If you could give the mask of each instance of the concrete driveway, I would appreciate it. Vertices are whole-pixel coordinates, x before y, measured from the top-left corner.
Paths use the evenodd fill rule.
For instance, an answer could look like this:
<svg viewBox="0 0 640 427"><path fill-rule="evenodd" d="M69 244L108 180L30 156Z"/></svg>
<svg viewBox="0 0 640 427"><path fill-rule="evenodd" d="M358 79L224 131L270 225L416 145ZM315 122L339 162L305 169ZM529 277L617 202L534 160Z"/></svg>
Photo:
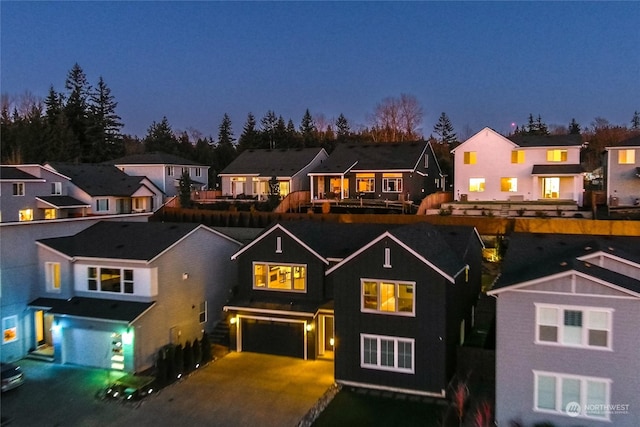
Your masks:
<svg viewBox="0 0 640 427"><path fill-rule="evenodd" d="M140 405L124 404L112 401L102 401L95 398L96 392L108 382L107 371L77 367L56 365L30 360L20 361L28 381L21 387L3 394L1 400L1 413L4 425L17 426L37 425L44 426L112 426L132 425L175 426L295 426L334 382L333 362L324 360L312 361L250 353L230 353L180 381L143 400Z"/></svg>

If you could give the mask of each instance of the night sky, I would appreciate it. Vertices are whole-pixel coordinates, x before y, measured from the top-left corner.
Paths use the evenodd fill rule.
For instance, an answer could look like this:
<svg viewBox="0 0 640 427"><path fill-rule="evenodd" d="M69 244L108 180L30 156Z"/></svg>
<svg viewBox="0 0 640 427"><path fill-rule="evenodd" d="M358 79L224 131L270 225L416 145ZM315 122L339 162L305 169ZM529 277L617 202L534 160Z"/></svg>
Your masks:
<svg viewBox="0 0 640 427"><path fill-rule="evenodd" d="M585 128L597 117L607 118L611 123L628 126L635 110L640 110L640 2L173 2L1 2L1 92L14 96L29 91L44 99L51 85L62 93L67 72L78 62L94 86L101 75L119 104L117 110L125 125L122 132L143 137L151 123L166 116L175 131L193 128L215 137L224 112L230 115L237 138L250 111L260 120L269 109L298 125L306 109L334 120L342 112L354 128L368 124L367 118L382 99L406 93L416 96L425 111L421 133L428 137L441 112L447 113L460 137L488 126L500 132L509 132L512 123L524 125L530 113L551 125L567 125L573 117Z"/></svg>

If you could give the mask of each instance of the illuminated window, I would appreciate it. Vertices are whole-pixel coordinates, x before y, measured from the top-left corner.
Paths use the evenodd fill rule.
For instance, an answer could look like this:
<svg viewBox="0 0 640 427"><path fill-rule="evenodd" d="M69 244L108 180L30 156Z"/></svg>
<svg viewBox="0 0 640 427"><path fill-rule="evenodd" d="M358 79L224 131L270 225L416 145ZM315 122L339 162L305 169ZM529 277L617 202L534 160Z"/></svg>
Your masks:
<svg viewBox="0 0 640 427"><path fill-rule="evenodd" d="M108 211L109 209L109 200L107 199L97 199L96 202L96 211Z"/></svg>
<svg viewBox="0 0 640 427"><path fill-rule="evenodd" d="M61 195L62 193L62 183L60 182L52 182L51 185L51 194L54 195Z"/></svg>
<svg viewBox="0 0 640 427"><path fill-rule="evenodd" d="M505 177L501 178L501 191L504 192L516 192L517 190L517 178L510 178Z"/></svg>
<svg viewBox="0 0 640 427"><path fill-rule="evenodd" d="M547 150L547 161L552 162L566 162L567 160L567 150L553 149L551 150Z"/></svg>
<svg viewBox="0 0 640 427"><path fill-rule="evenodd" d="M410 373L414 373L414 340L406 338L361 334L361 367L365 368L395 371Z"/></svg>
<svg viewBox="0 0 640 427"><path fill-rule="evenodd" d="M409 283L369 280L362 280L362 293L361 308L363 312L372 312L390 314L413 315L415 311L414 296L415 283Z"/></svg>
<svg viewBox="0 0 640 427"><path fill-rule="evenodd" d="M372 173L361 173L356 175L356 192L375 192L375 175Z"/></svg>
<svg viewBox="0 0 640 427"><path fill-rule="evenodd" d="M15 316L11 316L3 318L3 345L17 340L17 316L13 315Z"/></svg>
<svg viewBox="0 0 640 427"><path fill-rule="evenodd" d="M56 219L56 213L57 213L56 209L50 208L52 209L44 209L44 218L45 220Z"/></svg>
<svg viewBox="0 0 640 427"><path fill-rule="evenodd" d="M564 346L573 346L591 348L611 348L611 311L607 309L585 309L578 307L553 306L539 305L536 314L537 333L536 340L537 344L556 344Z"/></svg>
<svg viewBox="0 0 640 427"><path fill-rule="evenodd" d="M254 263L254 289L264 289L301 292L306 292L306 266L302 265L296 265L292 264L288 265L260 263Z"/></svg>
<svg viewBox="0 0 640 427"><path fill-rule="evenodd" d="M47 291L52 292L59 292L61 287L61 281L60 264L53 262L46 262L45 265L45 275L46 285Z"/></svg>
<svg viewBox="0 0 640 427"><path fill-rule="evenodd" d="M587 377L549 372L534 372L534 410L541 412L549 412L572 417L578 416L603 420L609 419L609 413L608 409L610 398L610 379L603 378Z"/></svg>
<svg viewBox="0 0 640 427"><path fill-rule="evenodd" d="M525 154L524 150L513 150L511 154L511 163L517 164L521 164L524 163L525 159Z"/></svg>
<svg viewBox="0 0 640 427"><path fill-rule="evenodd" d="M134 294L134 271L130 269L108 268L104 267L100 268L94 267L87 267L87 282L89 291L96 291Z"/></svg>
<svg viewBox="0 0 640 427"><path fill-rule="evenodd" d="M469 191L472 192L481 192L485 191L485 179L483 178L470 178L469 181Z"/></svg>
<svg viewBox="0 0 640 427"><path fill-rule="evenodd" d="M477 153L472 151L470 152L464 152L464 164L476 164L477 157Z"/></svg>
<svg viewBox="0 0 640 427"><path fill-rule="evenodd" d="M19 211L19 221L32 221L33 219L33 210L31 209L23 209Z"/></svg>
<svg viewBox="0 0 640 427"><path fill-rule="evenodd" d="M618 164L635 164L635 150L633 149L621 149L623 150L618 150Z"/></svg>
<svg viewBox="0 0 640 427"><path fill-rule="evenodd" d="M402 192L402 183L403 185L402 173L384 173L382 182L383 188L383 192L395 192L397 193Z"/></svg>
<svg viewBox="0 0 640 427"><path fill-rule="evenodd" d="M13 186L13 195L16 196L24 196L25 194L25 187L24 183L13 183L12 188Z"/></svg>

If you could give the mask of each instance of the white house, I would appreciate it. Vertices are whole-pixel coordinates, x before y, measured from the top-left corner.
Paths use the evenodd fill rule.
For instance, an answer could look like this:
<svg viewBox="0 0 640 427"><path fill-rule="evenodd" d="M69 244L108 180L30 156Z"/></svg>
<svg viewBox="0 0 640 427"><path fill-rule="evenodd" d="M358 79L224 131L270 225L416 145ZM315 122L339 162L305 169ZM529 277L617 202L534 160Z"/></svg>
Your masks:
<svg viewBox="0 0 640 427"><path fill-rule="evenodd" d="M583 171L580 163L581 135L517 135L506 137L486 127L452 150L454 157L454 198L459 201L523 201L556 200L573 201L581 206L583 201Z"/></svg>

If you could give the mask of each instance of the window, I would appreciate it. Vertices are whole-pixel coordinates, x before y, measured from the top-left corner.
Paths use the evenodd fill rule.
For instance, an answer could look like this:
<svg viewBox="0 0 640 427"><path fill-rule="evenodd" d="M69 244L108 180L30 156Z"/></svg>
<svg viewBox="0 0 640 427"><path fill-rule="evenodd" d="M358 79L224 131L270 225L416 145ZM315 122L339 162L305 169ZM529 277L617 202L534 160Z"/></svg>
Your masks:
<svg viewBox="0 0 640 427"><path fill-rule="evenodd" d="M196 177L200 177L201 175L201 168L195 168L195 175Z"/></svg>
<svg viewBox="0 0 640 427"><path fill-rule="evenodd" d="M92 267L88 267L87 272L87 283L89 291L95 291L121 293L134 294L134 271L130 269L125 269L101 267L102 268Z"/></svg>
<svg viewBox="0 0 640 427"><path fill-rule="evenodd" d="M395 371L409 373L414 373L414 367L413 363L414 357L414 341L413 339L361 334L361 367L365 368Z"/></svg>
<svg viewBox="0 0 640 427"><path fill-rule="evenodd" d="M505 177L501 178L501 191L504 192L516 192L517 190L517 178L514 178Z"/></svg>
<svg viewBox="0 0 640 427"><path fill-rule="evenodd" d="M56 209L52 208L46 208L48 209L44 209L44 219L47 220L56 219L57 215L57 213Z"/></svg>
<svg viewBox="0 0 640 427"><path fill-rule="evenodd" d="M60 292L61 285L61 281L60 264L55 262L45 262L45 278L47 291L52 292Z"/></svg>
<svg viewBox="0 0 640 427"><path fill-rule="evenodd" d="M19 211L19 221L32 221L33 219L33 210L31 209L23 209Z"/></svg>
<svg viewBox="0 0 640 427"><path fill-rule="evenodd" d="M382 182L383 188L383 192L395 192L397 193L402 192L402 185L403 181L402 177L402 173L384 173Z"/></svg>
<svg viewBox="0 0 640 427"><path fill-rule="evenodd" d="M567 160L567 150L553 149L551 150L547 150L547 161L552 162L566 162Z"/></svg>
<svg viewBox="0 0 640 427"><path fill-rule="evenodd" d="M260 263L254 263L254 289L266 289L287 291L302 292L306 292L306 265L296 265L292 264L288 265Z"/></svg>
<svg viewBox="0 0 640 427"><path fill-rule="evenodd" d="M199 310L199 323L203 323L207 322L208 318L208 308L207 301L203 301L200 303Z"/></svg>
<svg viewBox="0 0 640 427"><path fill-rule="evenodd" d="M381 313L386 314L415 315L415 310L414 295L415 283L383 281L364 279L361 282L362 295L361 308L363 312Z"/></svg>
<svg viewBox="0 0 640 427"><path fill-rule="evenodd" d="M166 172L167 176L174 176L174 167L172 166L166 166Z"/></svg>
<svg viewBox="0 0 640 427"><path fill-rule="evenodd" d="M109 200L107 199L97 199L96 202L96 211L108 211L109 209Z"/></svg>
<svg viewBox="0 0 640 427"><path fill-rule="evenodd" d="M13 183L12 188L13 186L13 195L16 196L24 196L25 194L25 187L24 183Z"/></svg>
<svg viewBox="0 0 640 427"><path fill-rule="evenodd" d="M62 183L60 182L52 182L51 185L51 194L54 195L61 195L62 193Z"/></svg>
<svg viewBox="0 0 640 427"><path fill-rule="evenodd" d="M276 239L276 253L282 253L282 238L279 236L277 236Z"/></svg>
<svg viewBox="0 0 640 427"><path fill-rule="evenodd" d="M17 340L17 316L13 315L15 316L11 316L3 318L3 345Z"/></svg>
<svg viewBox="0 0 640 427"><path fill-rule="evenodd" d="M470 178L469 181L469 192L481 192L485 191L485 179L483 178Z"/></svg>
<svg viewBox="0 0 640 427"><path fill-rule="evenodd" d="M618 151L618 164L635 164L635 150L633 149L622 149Z"/></svg>
<svg viewBox="0 0 640 427"><path fill-rule="evenodd" d="M464 152L464 164L476 164L477 157L477 153L472 151L470 152Z"/></svg>
<svg viewBox="0 0 640 427"><path fill-rule="evenodd" d="M183 167L182 170L182 175L190 175L190 169L187 167Z"/></svg>
<svg viewBox="0 0 640 427"><path fill-rule="evenodd" d="M522 150L513 150L511 154L511 163L516 164L521 164L525 162L525 152Z"/></svg>
<svg viewBox="0 0 640 427"><path fill-rule="evenodd" d="M361 173L356 175L356 192L375 192L375 175L372 173Z"/></svg>
<svg viewBox="0 0 640 427"><path fill-rule="evenodd" d="M611 349L611 320L612 310L606 309L537 305L537 330L536 343L541 344L557 344L565 346L575 346L593 348Z"/></svg>
<svg viewBox="0 0 640 427"><path fill-rule="evenodd" d="M541 412L548 412L575 417L576 416L606 420L609 416L606 410L609 403L610 387L611 380L602 378L585 377L547 372L534 372L535 384L534 408Z"/></svg>
<svg viewBox="0 0 640 427"><path fill-rule="evenodd" d="M384 248L384 260L383 267L386 268L391 268L391 257L390 248Z"/></svg>

